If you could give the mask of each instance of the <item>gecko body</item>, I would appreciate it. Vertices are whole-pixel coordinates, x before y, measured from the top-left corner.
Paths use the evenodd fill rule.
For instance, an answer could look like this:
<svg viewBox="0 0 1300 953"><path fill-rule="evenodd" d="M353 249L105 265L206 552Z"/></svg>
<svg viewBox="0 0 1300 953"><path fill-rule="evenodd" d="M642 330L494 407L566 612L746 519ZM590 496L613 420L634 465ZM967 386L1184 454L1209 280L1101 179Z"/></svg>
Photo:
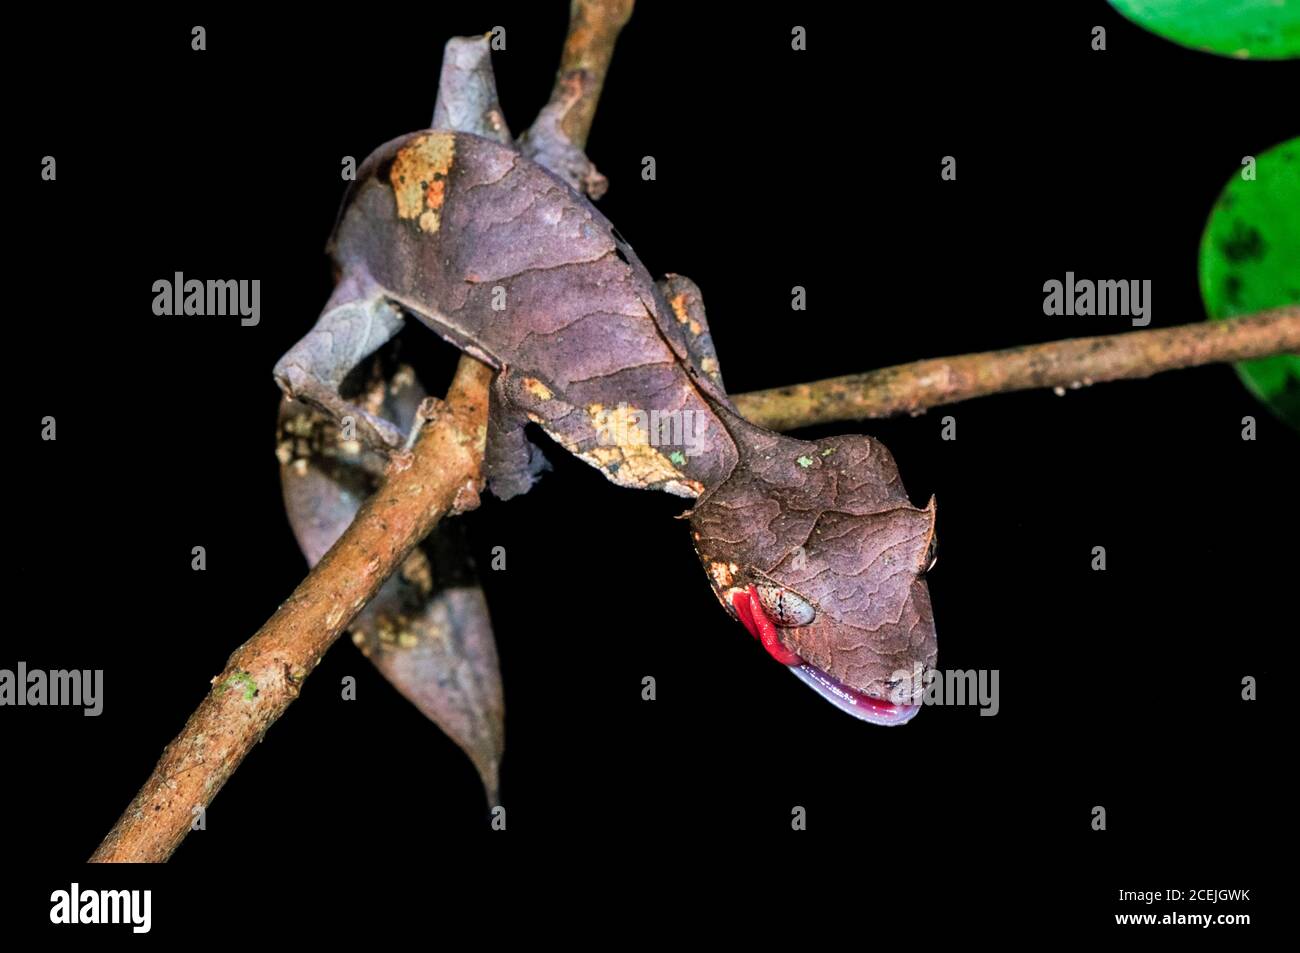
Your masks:
<svg viewBox="0 0 1300 953"><path fill-rule="evenodd" d="M391 423L345 401L337 391L345 375L413 318L494 369L485 463L490 489L503 499L528 491L546 463L524 429L530 424L622 486L662 490L695 500L689 515L692 540L718 599L775 657L837 707L876 724L902 724L917 712L924 674L936 661L934 626L924 575L934 560L934 504L912 506L887 448L862 434L805 441L757 428L738 416L726 395L698 287L680 275L656 282L604 215L562 180L510 147L467 133L427 129L389 142L366 159L346 197L328 247L342 278L314 329L276 364L275 377L286 393L353 421L367 443L395 450L404 437Z"/></svg>

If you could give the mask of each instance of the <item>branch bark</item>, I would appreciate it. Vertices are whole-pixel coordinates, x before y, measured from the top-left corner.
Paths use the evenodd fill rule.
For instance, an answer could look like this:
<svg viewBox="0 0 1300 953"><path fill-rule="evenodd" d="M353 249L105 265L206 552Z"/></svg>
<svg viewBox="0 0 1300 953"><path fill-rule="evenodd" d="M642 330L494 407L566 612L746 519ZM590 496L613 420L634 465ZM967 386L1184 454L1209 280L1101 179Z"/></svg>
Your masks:
<svg viewBox="0 0 1300 953"><path fill-rule="evenodd" d="M740 413L752 422L767 429L782 430L833 422L861 420L913 413L986 395L1038 388L1074 388L1111 380L1144 378L1168 370L1300 351L1300 306L1290 306L1245 317L1105 336L1071 339L987 352L925 360L814 382L734 395L733 400Z"/></svg>
<svg viewBox="0 0 1300 953"><path fill-rule="evenodd" d="M487 421L487 388L492 372L478 361L462 363L444 404L439 406L409 454L399 455L390 466L385 483L363 506L349 529L262 628L232 655L222 673L212 680L211 690L162 757L146 783L91 858L91 862L156 862L166 860L189 830L195 806L206 806L247 754L298 695L303 682L350 621L444 514L476 503Z"/></svg>
<svg viewBox="0 0 1300 953"><path fill-rule="evenodd" d="M608 183L584 152L585 146L619 32L631 14L633 0L574 0L571 6L570 28L550 99L518 142L520 152L564 179L576 190L597 200L605 193Z"/></svg>
<svg viewBox="0 0 1300 953"><path fill-rule="evenodd" d="M618 35L632 13L635 0L572 0L569 30L552 96L552 102L567 102L567 89L576 83L580 88L580 94L565 110L560 127L572 143L580 148L585 147Z"/></svg>

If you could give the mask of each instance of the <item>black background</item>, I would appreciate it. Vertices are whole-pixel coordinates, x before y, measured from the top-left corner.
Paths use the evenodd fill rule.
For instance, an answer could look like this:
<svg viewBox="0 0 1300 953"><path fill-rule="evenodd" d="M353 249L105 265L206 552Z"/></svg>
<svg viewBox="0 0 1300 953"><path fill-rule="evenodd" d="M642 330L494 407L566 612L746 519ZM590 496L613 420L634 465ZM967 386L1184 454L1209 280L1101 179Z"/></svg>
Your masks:
<svg viewBox="0 0 1300 953"><path fill-rule="evenodd" d="M783 672L720 610L691 551L678 499L622 489L550 446L553 471L530 495L468 516L481 567L504 545L508 571L482 573L498 638L507 701L506 834L493 834L471 764L343 640L208 810L208 830L186 838L167 871L100 876L81 868L234 649L268 617L305 571L283 514L274 451L274 360L310 326L331 288L323 245L341 197L340 161L429 122L444 40L505 25L508 49L493 59L509 125L520 133L547 98L567 22L564 2L239 15L222 9L74 21L55 10L11 26L13 111L22 132L4 159L19 215L10 225L10 366L19 369L20 445L11 451L10 611L0 666L105 669L105 713L26 708L3 711L5 854L36 870L10 922L44 923L50 891L70 882L154 886L155 936L249 882L285 869L277 891L348 884L437 885L471 857L501 869L504 837L556 857L592 850L681 870L739 850L796 850L788 876L742 883L754 903L796 911L812 884L831 885L870 922L883 888L916 898L936 917L979 900L990 935L1039 916L1075 931L1110 921L1118 888L1253 887L1252 913L1268 895L1262 864L1279 817L1282 647L1294 634L1297 436L1256 403L1226 365L1083 389L990 397L918 417L826 428L871 432L891 448L914 501L937 494L941 560L930 579L943 668L1001 670L1001 713L929 708L899 731L849 720ZM1155 328L1201 320L1195 256L1209 207L1242 159L1296 134L1296 64L1239 63L1184 50L1144 33L1098 3L871 9L862 19L811 4L741 6L643 2L621 40L587 150L611 183L601 206L653 272L680 271L702 286L729 390L740 392L933 356L1129 329L1127 319L1044 317L1042 283L1072 270L1081 277L1151 279ZM197 278L260 278L262 320L154 317L151 284L178 271ZM443 388L455 354L417 325L405 335ZM39 442L34 420L57 417L58 442ZM789 312L791 286L808 287L808 312ZM1240 701L1242 676L1260 679L1261 701ZM57 157L57 182L38 181L40 156ZM809 51L790 51L792 24L808 27ZM939 181L941 156L957 156L958 181ZM1092 25L1108 27L1109 50L1089 50ZM808 809L808 833L790 832L792 806ZM208 51L190 51L193 24L207 27ZM193 545L207 547L208 571L189 569ZM1106 806L1109 830L1090 830L1092 806ZM642 676L657 678L658 701L640 700ZM939 440L943 415L956 417L958 440ZM1240 439L1242 416L1258 418L1258 440ZM358 678L358 701L339 699L345 675ZM1094 545L1107 547L1108 571L1090 570ZM643 155L656 157L657 181L640 180ZM329 917L366 916L340 902Z"/></svg>

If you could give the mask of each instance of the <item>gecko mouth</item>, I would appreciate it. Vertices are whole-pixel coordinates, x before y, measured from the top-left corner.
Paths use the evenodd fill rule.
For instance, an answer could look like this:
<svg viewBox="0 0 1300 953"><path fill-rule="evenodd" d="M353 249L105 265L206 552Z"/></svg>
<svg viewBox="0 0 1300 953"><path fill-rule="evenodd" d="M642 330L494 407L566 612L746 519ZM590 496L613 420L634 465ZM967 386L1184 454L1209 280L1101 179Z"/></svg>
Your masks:
<svg viewBox="0 0 1300 953"><path fill-rule="evenodd" d="M775 626L763 610L754 587L733 590L731 602L737 616L755 638L760 641L771 655L791 670L798 678L839 709L859 719L875 724L889 726L904 724L916 715L920 706L895 704L854 689L785 648L780 642Z"/></svg>
<svg viewBox="0 0 1300 953"><path fill-rule="evenodd" d="M791 671L800 679L841 710L859 719L875 724L889 726L904 724L916 715L921 707L917 705L899 705L871 696L845 685L824 671L809 663L801 661L799 665L791 667Z"/></svg>

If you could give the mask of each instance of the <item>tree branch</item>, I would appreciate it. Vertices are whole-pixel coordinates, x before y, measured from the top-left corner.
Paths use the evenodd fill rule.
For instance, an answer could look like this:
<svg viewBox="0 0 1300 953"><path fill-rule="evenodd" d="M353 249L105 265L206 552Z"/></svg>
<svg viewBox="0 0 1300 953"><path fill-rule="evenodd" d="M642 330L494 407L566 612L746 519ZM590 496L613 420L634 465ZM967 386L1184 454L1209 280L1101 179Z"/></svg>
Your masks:
<svg viewBox="0 0 1300 953"><path fill-rule="evenodd" d="M868 372L732 396L737 409L752 423L775 430L912 413L981 396L1037 388L1073 388L1111 380L1143 378L1167 370L1300 351L1300 306L1290 306L1246 317L1112 335L1072 339L987 352L918 361Z"/></svg>
<svg viewBox="0 0 1300 953"><path fill-rule="evenodd" d="M632 0L572 0L570 29L550 99L529 129L520 137L518 145L521 153L564 179L576 190L598 200L609 185L587 156L584 149L619 32L630 16L633 6Z"/></svg>
<svg viewBox="0 0 1300 953"><path fill-rule="evenodd" d="M552 101L565 103L564 115L560 124L563 132L573 144L580 148L585 147L618 35L632 13L635 0L572 0L570 26L552 96ZM570 103L567 90L572 83L580 87L580 94Z"/></svg>
<svg viewBox="0 0 1300 953"><path fill-rule="evenodd" d="M156 862L166 860L190 829L194 807L207 805L251 749L298 695L303 682L350 621L444 514L476 504L486 431L488 368L476 361L461 364L446 399L423 430L412 452L394 458L383 486L365 502L349 529L262 628L232 655L211 690L163 755L150 777L91 858L91 862Z"/></svg>

